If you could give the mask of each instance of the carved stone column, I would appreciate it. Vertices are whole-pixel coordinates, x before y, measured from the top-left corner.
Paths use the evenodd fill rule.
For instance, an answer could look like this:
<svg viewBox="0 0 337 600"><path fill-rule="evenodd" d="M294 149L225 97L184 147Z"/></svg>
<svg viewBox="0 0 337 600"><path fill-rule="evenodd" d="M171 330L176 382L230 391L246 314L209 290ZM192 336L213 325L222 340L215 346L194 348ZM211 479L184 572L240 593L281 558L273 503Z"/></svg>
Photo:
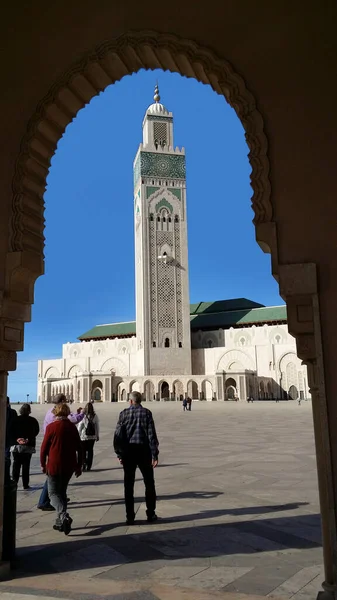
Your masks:
<svg viewBox="0 0 337 600"><path fill-rule="evenodd" d="M331 432L334 437L333 424L329 421L328 404L325 391L324 368L322 346L318 292L317 288L316 265L312 264L279 265L280 293L287 303L288 323L289 332L296 338L298 356L304 361L308 368L308 378L312 399L312 404L320 502L322 527L322 536L325 574L325 580L322 585L324 592L319 592L318 600L337 600L337 566L336 489L336 483L333 466L333 461L331 449Z"/></svg>
<svg viewBox="0 0 337 600"><path fill-rule="evenodd" d="M15 370L16 366L16 352L8 352L0 350L0 554L2 551L3 517L4 489L4 478L5 456L6 419L7 384L8 375L8 371ZM0 576L1 578L2 564L0 560Z"/></svg>

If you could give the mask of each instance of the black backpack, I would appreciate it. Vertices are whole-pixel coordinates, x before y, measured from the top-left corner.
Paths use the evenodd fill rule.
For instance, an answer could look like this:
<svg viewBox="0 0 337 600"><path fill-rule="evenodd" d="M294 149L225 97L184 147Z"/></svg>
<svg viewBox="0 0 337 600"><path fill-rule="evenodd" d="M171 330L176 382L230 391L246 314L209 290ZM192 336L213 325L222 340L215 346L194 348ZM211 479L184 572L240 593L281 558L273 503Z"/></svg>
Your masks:
<svg viewBox="0 0 337 600"><path fill-rule="evenodd" d="M93 419L89 418L88 417L88 422L85 431L85 435L89 437L90 436L95 436L96 432L96 428Z"/></svg>

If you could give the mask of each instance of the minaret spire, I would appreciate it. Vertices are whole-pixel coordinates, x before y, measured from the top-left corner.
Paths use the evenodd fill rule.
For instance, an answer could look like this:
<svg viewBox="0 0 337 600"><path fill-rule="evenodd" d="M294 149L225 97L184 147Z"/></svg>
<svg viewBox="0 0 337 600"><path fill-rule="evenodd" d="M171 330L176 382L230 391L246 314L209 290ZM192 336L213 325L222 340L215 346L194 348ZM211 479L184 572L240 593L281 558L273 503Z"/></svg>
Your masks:
<svg viewBox="0 0 337 600"><path fill-rule="evenodd" d="M154 99L156 103L159 103L160 101L160 96L158 84L158 81L157 81L154 92Z"/></svg>

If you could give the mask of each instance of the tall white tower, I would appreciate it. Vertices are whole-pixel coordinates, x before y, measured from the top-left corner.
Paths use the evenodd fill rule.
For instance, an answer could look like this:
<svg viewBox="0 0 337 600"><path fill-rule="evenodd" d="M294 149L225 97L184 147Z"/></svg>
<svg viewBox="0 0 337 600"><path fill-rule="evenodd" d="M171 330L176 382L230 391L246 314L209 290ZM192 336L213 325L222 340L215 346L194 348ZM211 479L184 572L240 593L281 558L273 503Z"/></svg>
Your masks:
<svg viewBox="0 0 337 600"><path fill-rule="evenodd" d="M139 147L134 163L135 254L136 276L136 324L138 349L137 353L138 375L152 375L191 374L190 311L188 277L187 231L186 214L186 184L185 151L173 147L173 115L160 102L158 86L155 87L154 103L147 109L143 122L143 142Z"/></svg>

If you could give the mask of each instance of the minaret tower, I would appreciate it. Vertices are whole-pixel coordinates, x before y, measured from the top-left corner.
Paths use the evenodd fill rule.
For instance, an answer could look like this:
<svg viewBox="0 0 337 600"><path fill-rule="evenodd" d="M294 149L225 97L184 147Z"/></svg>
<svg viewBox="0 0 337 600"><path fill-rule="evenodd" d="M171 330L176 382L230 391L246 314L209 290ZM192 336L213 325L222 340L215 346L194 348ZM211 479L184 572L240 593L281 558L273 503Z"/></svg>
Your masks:
<svg viewBox="0 0 337 600"><path fill-rule="evenodd" d="M138 350L137 355L138 375L182 375L191 373L190 313L189 297L186 207L186 183L185 150L173 147L173 115L160 102L158 84L155 88L154 103L147 109L143 122L143 142L139 147L134 163L135 256L136 276L136 325Z"/></svg>

